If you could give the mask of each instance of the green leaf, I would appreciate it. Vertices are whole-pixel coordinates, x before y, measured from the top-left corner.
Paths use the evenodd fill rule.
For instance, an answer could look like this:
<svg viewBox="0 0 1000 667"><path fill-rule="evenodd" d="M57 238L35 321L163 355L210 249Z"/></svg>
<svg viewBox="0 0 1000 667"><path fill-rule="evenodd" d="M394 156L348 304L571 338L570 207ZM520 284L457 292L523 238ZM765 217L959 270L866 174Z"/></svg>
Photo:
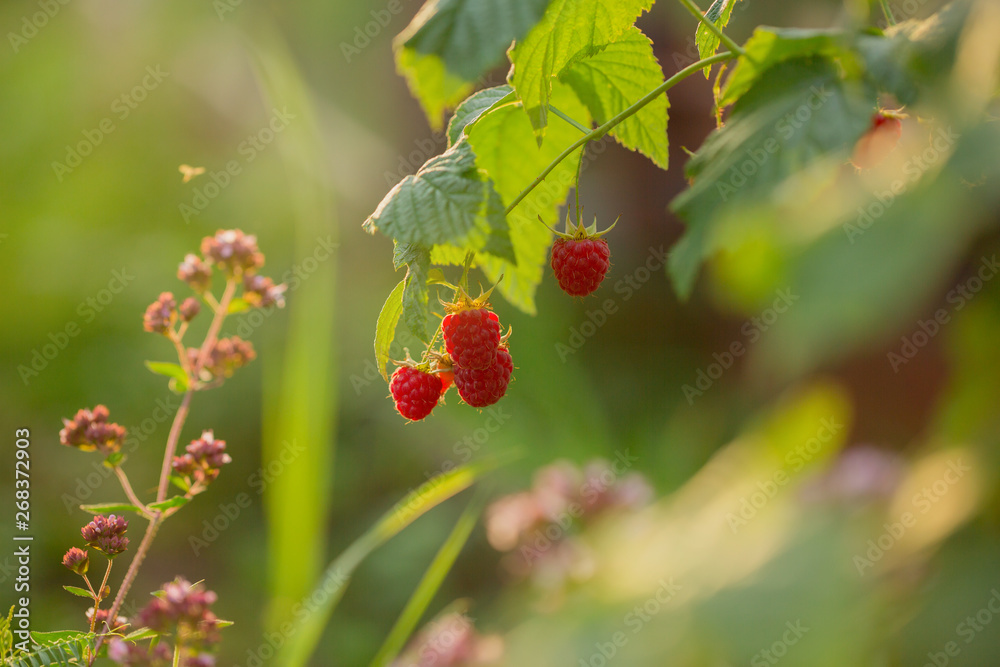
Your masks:
<svg viewBox="0 0 1000 667"><path fill-rule="evenodd" d="M731 105L741 98L768 69L788 60L810 56L851 59L846 48L845 38L842 32L829 30L793 29L778 29L759 26L744 47L746 55L738 57L736 64L723 89L719 104L720 108Z"/></svg>
<svg viewBox="0 0 1000 667"><path fill-rule="evenodd" d="M394 250L394 268L407 265L407 274L404 279L405 285L402 296L402 315L404 323L414 336L423 341L428 341L430 337L427 330L427 323L430 317L430 313L428 305L429 295L427 280L430 262L430 252L426 247L413 244L397 244Z"/></svg>
<svg viewBox="0 0 1000 667"><path fill-rule="evenodd" d="M329 565L311 598L318 602L315 609L303 618L296 632L289 637L277 655L279 664L305 664L315 649L332 613L343 594L355 570L373 551L400 532L425 513L469 487L480 477L494 467L495 463L467 465L436 476L408 494L363 535L356 540Z"/></svg>
<svg viewBox="0 0 1000 667"><path fill-rule="evenodd" d="M233 626L235 622L227 620L219 619L216 622L217 627L221 629Z"/></svg>
<svg viewBox="0 0 1000 667"><path fill-rule="evenodd" d="M47 667L51 665L80 665L85 664L85 656L96 635L76 631L36 632L34 630L31 634L33 640L37 645L31 653L18 655L8 662L4 667Z"/></svg>
<svg viewBox="0 0 1000 667"><path fill-rule="evenodd" d="M457 109L449 122L447 130L449 146L453 145L459 141L468 127L474 123L483 113L495 106L507 101L511 101L514 95L513 90L508 84L483 90L467 98Z"/></svg>
<svg viewBox="0 0 1000 667"><path fill-rule="evenodd" d="M653 53L652 42L634 26L605 48L593 55L575 62L560 75L560 79L569 85L588 108L597 124L602 124L626 109L664 81L663 71ZM643 153L663 169L668 169L668 145L667 128L669 103L665 93L609 132L626 148Z"/></svg>
<svg viewBox="0 0 1000 667"><path fill-rule="evenodd" d="M688 222L689 229L670 255L669 268L677 293L684 299L690 295L701 261L727 242L723 233L725 217L738 217L744 208L756 201L767 200L784 180L821 158L837 155L845 159L848 151L868 128L876 94L859 83L840 80L836 62L823 58L807 58L783 62L767 70L735 106L726 125L711 134L687 166L687 175L694 183L671 203L671 209Z"/></svg>
<svg viewBox="0 0 1000 667"><path fill-rule="evenodd" d="M729 23L733 9L739 0L715 0L705 13L705 18L716 26L723 31ZM720 38L703 24L699 22L696 32L696 43L701 60L715 54L720 44ZM705 68L706 80L710 77L711 68Z"/></svg>
<svg viewBox="0 0 1000 667"><path fill-rule="evenodd" d="M537 23L544 13L548 0L439 0L435 2L427 2L395 42L397 67L406 77L412 91L421 103L433 127L440 127L444 109L452 107L470 91L475 80L504 61L505 53L512 41L520 39Z"/></svg>
<svg viewBox="0 0 1000 667"><path fill-rule="evenodd" d="M517 261L516 265L489 257L477 256L476 263L492 283L504 275L496 290L514 305L532 315L535 311L535 293L548 262L548 252L553 235L538 219L539 214L553 229L559 222L559 210L574 184L580 152L576 152L557 166L507 217ZM522 110L520 102L512 102L495 108L481 117L467 134L476 155L477 164L490 175L505 204L509 205L558 155L581 137L577 129L563 122L554 123L548 130L548 139L540 148L535 141L532 127ZM551 101L562 111L584 124L591 123L590 114L568 86L557 81L553 85ZM435 248L435 263L440 258Z"/></svg>
<svg viewBox="0 0 1000 667"><path fill-rule="evenodd" d="M77 596L87 598L92 600L93 596L90 591L79 587L71 586L67 585L63 585L63 589Z"/></svg>
<svg viewBox="0 0 1000 667"><path fill-rule="evenodd" d="M189 383L189 379L183 368L178 364L174 363L145 361L145 364L153 373L171 378L171 389L178 393L183 393L187 390Z"/></svg>
<svg viewBox="0 0 1000 667"><path fill-rule="evenodd" d="M950 73L955 62L959 39L966 24L972 3L954 2L925 20L910 20L889 28L884 35L863 34L858 37L856 48L861 53L868 74L882 90L892 93L902 105L912 105L922 97L932 95L944 76Z"/></svg>
<svg viewBox="0 0 1000 667"><path fill-rule="evenodd" d="M190 485L186 482L184 478L176 475L171 475L169 478L170 482L176 487L185 492L185 493L190 490Z"/></svg>
<svg viewBox="0 0 1000 667"><path fill-rule="evenodd" d="M135 642L160 636L158 632L149 628L141 627L124 636L125 641Z"/></svg>
<svg viewBox="0 0 1000 667"><path fill-rule="evenodd" d="M507 80L514 86L540 142L547 124L548 107L552 99L552 78L558 76L576 60L593 54L615 40L632 26L640 14L652 6L654 0L552 0L540 22L508 53L513 64ZM562 105L556 105L563 111L569 113Z"/></svg>
<svg viewBox="0 0 1000 667"><path fill-rule="evenodd" d="M386 368L389 358L390 348L395 336L395 330L403 310L402 301L406 279L404 278L392 291L386 300L378 316L374 346L377 365L384 380L388 383L389 377Z"/></svg>
<svg viewBox="0 0 1000 667"><path fill-rule="evenodd" d="M479 517L482 506L478 499L474 499L459 518L450 534L440 548L372 662L372 667L383 667L392 663L423 616L466 543Z"/></svg>
<svg viewBox="0 0 1000 667"><path fill-rule="evenodd" d="M119 452L114 452L108 455L104 462L103 462L105 466L109 468L113 468L118 466L124 461L125 457L124 453L117 451Z"/></svg>
<svg viewBox="0 0 1000 667"><path fill-rule="evenodd" d="M10 629L11 622L16 607L12 604L6 617L0 616L0 659L7 657L13 652L13 635Z"/></svg>
<svg viewBox="0 0 1000 667"><path fill-rule="evenodd" d="M447 71L441 58L435 55L422 56L413 49L397 48L396 53L397 70L404 76L413 95L419 102L432 128L437 130L442 127L444 114L449 109L456 107L474 88L472 84Z"/></svg>
<svg viewBox="0 0 1000 667"><path fill-rule="evenodd" d="M365 229L371 233L377 230L399 242L430 247L436 244L451 243L486 252L507 260L515 261L502 202L489 178L477 169L474 155L467 141L461 140L441 155L431 159L414 175L407 176L391 190L364 224Z"/></svg>
<svg viewBox="0 0 1000 667"><path fill-rule="evenodd" d="M80 509L92 514L104 514L130 512L142 514L142 510L134 505L123 503L102 503L96 504L80 505Z"/></svg>
<svg viewBox="0 0 1000 667"><path fill-rule="evenodd" d="M241 297L236 297L231 300L227 309L227 314L233 314L243 312L250 309L252 306L248 301Z"/></svg>
<svg viewBox="0 0 1000 667"><path fill-rule="evenodd" d="M190 498L182 496L176 496L160 502L151 503L147 505L147 508L154 511L165 511L173 508L182 506L190 502Z"/></svg>

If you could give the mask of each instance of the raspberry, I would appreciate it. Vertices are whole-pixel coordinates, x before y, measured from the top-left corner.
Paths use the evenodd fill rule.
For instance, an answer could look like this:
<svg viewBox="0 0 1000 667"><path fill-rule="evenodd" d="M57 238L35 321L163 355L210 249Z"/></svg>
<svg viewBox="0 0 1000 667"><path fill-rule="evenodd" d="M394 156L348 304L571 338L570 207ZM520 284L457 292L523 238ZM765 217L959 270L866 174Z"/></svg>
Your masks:
<svg viewBox="0 0 1000 667"><path fill-rule="evenodd" d="M896 112L878 112L873 116L869 130L857 141L851 161L858 169L870 169L881 163L889 153L895 149L902 135L902 125L901 118L906 117Z"/></svg>
<svg viewBox="0 0 1000 667"><path fill-rule="evenodd" d="M610 251L606 241L599 238L585 238L581 240L558 238L552 248L551 265L562 290L572 296L586 296L596 291L602 282L610 266Z"/></svg>
<svg viewBox="0 0 1000 667"><path fill-rule="evenodd" d="M419 421L428 416L437 404L442 392L442 382L438 376L409 366L402 366L393 373L390 385L390 391L394 400L396 408L404 418L414 421Z"/></svg>
<svg viewBox="0 0 1000 667"><path fill-rule="evenodd" d="M445 316L441 326L446 349L457 367L472 370L490 369L495 360L500 340L500 325L497 315L486 308L458 310Z"/></svg>
<svg viewBox="0 0 1000 667"><path fill-rule="evenodd" d="M513 366L511 355L504 346L497 351L495 360L490 368L477 370L459 367L455 369L455 384L461 397L468 405L479 408L486 407L495 403L504 396L512 374Z"/></svg>

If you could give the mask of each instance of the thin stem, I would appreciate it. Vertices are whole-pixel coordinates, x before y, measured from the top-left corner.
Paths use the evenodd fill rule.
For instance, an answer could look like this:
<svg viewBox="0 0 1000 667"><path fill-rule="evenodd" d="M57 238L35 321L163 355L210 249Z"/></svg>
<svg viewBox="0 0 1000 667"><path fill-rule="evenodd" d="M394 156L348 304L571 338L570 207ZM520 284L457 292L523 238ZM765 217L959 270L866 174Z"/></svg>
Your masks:
<svg viewBox="0 0 1000 667"><path fill-rule="evenodd" d="M731 51L741 56L746 56L746 52L730 38L717 26L705 16L691 0L680 0L681 4L685 6L692 15L705 25L707 29L714 33Z"/></svg>
<svg viewBox="0 0 1000 667"><path fill-rule="evenodd" d="M178 642L175 646L173 656L172 667L179 667L180 662L181 650L181 644Z"/></svg>
<svg viewBox="0 0 1000 667"><path fill-rule="evenodd" d="M184 323L176 334L173 330L168 330L168 336L174 345L177 352L180 365L188 377L189 384L194 382L196 378L192 377L192 372L186 351L183 345L182 340L183 335L187 327L187 323Z"/></svg>
<svg viewBox="0 0 1000 667"><path fill-rule="evenodd" d="M156 502L161 502L165 500L168 488L172 462L182 428L188 413L192 395L192 390L185 393L180 406L175 416L169 433L164 455L158 487Z"/></svg>
<svg viewBox="0 0 1000 667"><path fill-rule="evenodd" d="M227 280L226 287L217 308L205 339L201 347L196 365L192 371L195 373L199 372L207 360L209 353L215 344L224 319L227 314L228 308L237 288L237 282L236 278L232 277ZM164 498L158 498L159 502Z"/></svg>
<svg viewBox="0 0 1000 667"><path fill-rule="evenodd" d="M563 112L551 105L548 106L549 110L555 115L582 132L587 135L592 129L585 126Z"/></svg>
<svg viewBox="0 0 1000 667"><path fill-rule="evenodd" d="M137 507L146 515L146 518L150 518L147 508L138 498L133 489L123 469L119 466L115 466L114 469L117 476L130 502Z"/></svg>
<svg viewBox="0 0 1000 667"><path fill-rule="evenodd" d="M581 150L580 158L578 162L578 167L576 176L575 193L575 206L577 222L578 227L581 224L582 218L579 196L580 188L580 181L581 177L583 160L586 149L586 143ZM566 232L569 233L568 224Z"/></svg>
<svg viewBox="0 0 1000 667"><path fill-rule="evenodd" d="M659 96L684 79L706 67L716 63L730 60L736 57L732 52L724 52L701 60L683 69L661 84L635 103L573 143L551 162L532 183L523 190L505 210L505 215L509 215L526 196L535 188L566 158L579 148L589 142L602 136L619 124L639 111Z"/></svg>
<svg viewBox="0 0 1000 667"><path fill-rule="evenodd" d="M109 612L106 633L111 631L111 624L117 616L127 594L137 575L139 569L149 550L161 522L161 517L158 511L148 525L142 540L135 553ZM104 640L103 634L97 640L89 665L93 664Z"/></svg>
<svg viewBox="0 0 1000 667"><path fill-rule="evenodd" d="M86 584L88 589L94 598L96 603L97 598L97 594L94 589L86 574L81 575Z"/></svg>
<svg viewBox="0 0 1000 667"><path fill-rule="evenodd" d="M113 564L113 559L109 558L108 563L105 574L100 587L97 593L98 597L98 603L103 597L104 590L107 585L107 582L109 578ZM96 603L95 605L95 617L96 615ZM115 619L111 619L112 623Z"/></svg>
<svg viewBox="0 0 1000 667"><path fill-rule="evenodd" d="M885 16L887 22L889 26L895 26L897 23L890 5L889 6L888 0L880 0L880 4L883 12Z"/></svg>
<svg viewBox="0 0 1000 667"><path fill-rule="evenodd" d="M102 582L97 592L95 592L89 581L87 583L91 593L94 595L94 611L91 617L89 632L92 633L94 632L97 619L97 614L103 594L105 588L112 568L113 560L109 558L105 574ZM108 627L110 628L114 621L113 617L109 617Z"/></svg>

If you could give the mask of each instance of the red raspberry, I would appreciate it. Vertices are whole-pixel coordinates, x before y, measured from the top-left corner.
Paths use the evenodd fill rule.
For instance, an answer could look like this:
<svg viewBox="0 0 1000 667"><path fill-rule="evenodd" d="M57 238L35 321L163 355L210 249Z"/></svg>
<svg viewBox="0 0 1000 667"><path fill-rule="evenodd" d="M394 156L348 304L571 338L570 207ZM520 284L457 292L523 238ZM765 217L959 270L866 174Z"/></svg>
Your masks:
<svg viewBox="0 0 1000 667"><path fill-rule="evenodd" d="M490 368L494 362L500 341L500 325L496 313L484 308L462 310L446 315L442 322L442 332L446 349L456 366L464 369L481 370Z"/></svg>
<svg viewBox="0 0 1000 667"><path fill-rule="evenodd" d="M586 238L581 240L558 238L553 246L551 258L551 265L562 290L572 296L586 296L594 292L601 284L610 266L610 251L606 241L599 238Z"/></svg>
<svg viewBox="0 0 1000 667"><path fill-rule="evenodd" d="M390 391L394 400L396 408L401 415L410 420L415 421L421 420L428 416L437 404L442 392L442 383L440 378L435 374L425 372L409 366L402 366L393 373L390 385Z"/></svg>
<svg viewBox="0 0 1000 667"><path fill-rule="evenodd" d="M902 135L902 116L895 112L879 112L873 116L869 130L857 141L851 161L858 169L870 169L881 163L896 147Z"/></svg>
<svg viewBox="0 0 1000 667"><path fill-rule="evenodd" d="M505 394L513 369L512 358L507 348L501 348L497 351L495 361L490 368L479 370L463 368L456 368L454 382L462 399L470 406L481 408L494 404Z"/></svg>

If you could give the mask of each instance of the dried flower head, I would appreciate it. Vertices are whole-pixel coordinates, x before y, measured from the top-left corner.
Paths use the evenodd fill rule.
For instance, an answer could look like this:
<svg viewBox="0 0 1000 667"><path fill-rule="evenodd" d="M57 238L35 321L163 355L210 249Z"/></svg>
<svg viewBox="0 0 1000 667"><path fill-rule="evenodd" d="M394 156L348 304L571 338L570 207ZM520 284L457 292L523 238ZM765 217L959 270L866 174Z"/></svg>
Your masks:
<svg viewBox="0 0 1000 667"><path fill-rule="evenodd" d="M111 640L108 645L108 657L116 663L130 667L165 667L171 663L172 653L167 644L163 642L158 643L155 647L142 646L116 637Z"/></svg>
<svg viewBox="0 0 1000 667"><path fill-rule="evenodd" d="M176 302L172 293L168 292L163 292L145 311L143 322L144 330L150 332L164 334L168 332L176 318Z"/></svg>
<svg viewBox="0 0 1000 667"><path fill-rule="evenodd" d="M77 547L72 547L64 555L62 561L63 565L75 573L82 576L86 574L89 568L89 557L87 552Z"/></svg>
<svg viewBox="0 0 1000 667"><path fill-rule="evenodd" d="M212 271L210 265L203 261L197 254L190 253L185 256L184 260L179 266L177 274L178 278L186 283L196 292L201 293L205 291L210 287Z"/></svg>
<svg viewBox="0 0 1000 667"><path fill-rule="evenodd" d="M272 279L264 276L254 274L244 276L244 290L243 297L251 306L264 307L276 306L280 308L285 306L284 296L287 286L283 284L275 285Z"/></svg>
<svg viewBox="0 0 1000 667"><path fill-rule="evenodd" d="M105 609L100 609L96 611L95 627L99 632L109 620L109 610ZM120 632L127 628L129 624L127 619L118 615L115 620L114 627L111 628L111 632ZM87 610L86 615L88 622L94 620L95 611L92 607Z"/></svg>
<svg viewBox="0 0 1000 667"><path fill-rule="evenodd" d="M198 315L201 309L201 306L197 298L189 297L183 301L180 307L179 312L181 319L185 322L189 322L194 319L194 317Z"/></svg>
<svg viewBox="0 0 1000 667"><path fill-rule="evenodd" d="M202 486L206 485L218 477L221 467L231 462L231 457L225 452L226 444L224 440L215 440L213 430L205 430L200 439L192 441L186 448L186 453L173 459L172 466L175 473L185 477L193 477L195 484Z"/></svg>
<svg viewBox="0 0 1000 667"><path fill-rule="evenodd" d="M251 343L238 337L218 339L209 353L204 368L215 377L231 377L234 372L256 358L256 354Z"/></svg>
<svg viewBox="0 0 1000 667"><path fill-rule="evenodd" d="M218 230L214 237L204 237L201 246L201 252L206 259L224 270L228 275L233 276L240 272L245 273L252 272L264 264L264 256L258 251L256 235L247 235L239 229L231 230Z"/></svg>
<svg viewBox="0 0 1000 667"><path fill-rule="evenodd" d="M88 524L81 529L82 536L89 546L105 553L110 559L125 551L130 540L124 536L128 526L128 521L123 517L112 514L108 517L98 515Z"/></svg>
<svg viewBox="0 0 1000 667"><path fill-rule="evenodd" d="M137 624L161 632L174 632L178 641L193 649L201 649L210 647L219 641L218 629L218 619L209 607L218 599L214 592L205 589L202 584L193 584L180 577L174 581L164 585L162 593L139 612Z"/></svg>
<svg viewBox="0 0 1000 667"><path fill-rule="evenodd" d="M82 409L77 412L73 419L63 419L64 426L59 433L60 441L63 445L77 448L83 451L89 451L100 450L102 454L109 455L119 451L124 441L126 434L126 429L118 424L108 422L109 410L103 405L97 405L93 410Z"/></svg>

